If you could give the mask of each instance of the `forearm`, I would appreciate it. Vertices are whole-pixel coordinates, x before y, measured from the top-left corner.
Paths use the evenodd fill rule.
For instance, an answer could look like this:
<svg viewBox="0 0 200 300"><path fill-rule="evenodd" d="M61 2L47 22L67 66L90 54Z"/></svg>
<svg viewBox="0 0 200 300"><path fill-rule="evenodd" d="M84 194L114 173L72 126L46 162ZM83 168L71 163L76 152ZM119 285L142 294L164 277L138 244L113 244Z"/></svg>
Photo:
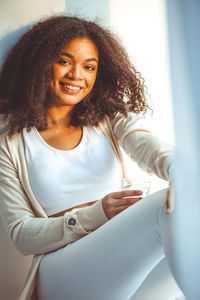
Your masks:
<svg viewBox="0 0 200 300"><path fill-rule="evenodd" d="M84 235L100 226L107 221L101 205L100 201L88 207L79 209L76 213L81 222L77 222L77 225L72 228L68 226L68 218L70 217L70 213L66 213L64 216L55 218L48 218L36 199L28 198L28 189L26 192L26 186L22 187L21 181L15 168L8 157L4 156L4 159L0 156L0 208L0 213L8 235L20 253L24 255L41 254L58 249L80 238ZM35 196L31 193L29 193L31 198ZM33 207L37 204L37 207Z"/></svg>
<svg viewBox="0 0 200 300"><path fill-rule="evenodd" d="M48 252L53 251L70 243L81 237L77 234L76 234L70 230L65 229L64 217L54 218L56 219L50 218L52 219L44 218L39 218L33 217L35 218L26 217L22 221L18 221L15 225L11 226L10 237L15 246L20 253L24 255L43 254Z"/></svg>
<svg viewBox="0 0 200 300"><path fill-rule="evenodd" d="M163 179L171 181L173 178L172 170L173 154L173 146L165 144L148 130L149 126L148 122L142 117L136 114L129 112L127 118L120 114L117 114L115 118L111 122L115 136L119 139L120 144L130 158L131 157L138 165L138 166L148 173L150 174L154 174Z"/></svg>
<svg viewBox="0 0 200 300"><path fill-rule="evenodd" d="M42 217L36 217L33 213L32 209L29 206L25 195L19 186L13 195L13 181L12 186L5 181L0 183L0 198L2 199L0 207L1 209L1 216L11 240L19 252L24 255L41 254L56 250L64 246L77 240L83 236L94 230L106 222L107 220L100 201L98 201L94 204L88 207L81 208L75 213L78 219L76 226L72 227L68 227L68 221L70 217L73 217L73 211L70 213L65 213L64 216L54 218Z"/></svg>
<svg viewBox="0 0 200 300"><path fill-rule="evenodd" d="M136 161L140 168L141 168L145 171L150 174L154 174L161 178L166 180L171 181L173 176L172 174L173 152L173 147L169 145L161 143L161 141L151 133L142 131L137 131L127 134L123 139L122 146L127 154L135 161Z"/></svg>

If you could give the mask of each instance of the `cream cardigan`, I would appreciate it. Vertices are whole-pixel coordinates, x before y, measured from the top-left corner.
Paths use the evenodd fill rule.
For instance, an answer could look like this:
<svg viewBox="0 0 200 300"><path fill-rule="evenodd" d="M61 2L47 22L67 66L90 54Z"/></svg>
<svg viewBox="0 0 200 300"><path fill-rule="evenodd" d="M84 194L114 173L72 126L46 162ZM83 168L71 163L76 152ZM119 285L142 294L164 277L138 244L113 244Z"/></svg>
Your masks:
<svg viewBox="0 0 200 300"><path fill-rule="evenodd" d="M19 252L24 255L32 255L32 265L24 288L20 295L16 296L16 299L21 300L37 299L35 291L36 275L42 256L48 252L53 251L73 242L104 224L107 219L102 207L101 200L90 206L75 210L60 217L54 218L49 218L38 202L34 195L30 185L25 157L24 144L22 134L16 134L10 140L5 132L1 134L0 141L0 210L2 219L9 237L12 241ZM145 129L144 121L133 113L129 113L128 118L124 118L121 114L117 115L114 120L110 121L107 119L100 124L100 128L105 135L109 138L117 156L121 161L124 178L126 175L118 141L129 156L137 162L140 167L149 173L153 173L166 180L170 180L171 176L172 156L172 149L166 145L161 144L157 138ZM70 216L75 214L79 218L76 226L70 227L67 222Z"/></svg>

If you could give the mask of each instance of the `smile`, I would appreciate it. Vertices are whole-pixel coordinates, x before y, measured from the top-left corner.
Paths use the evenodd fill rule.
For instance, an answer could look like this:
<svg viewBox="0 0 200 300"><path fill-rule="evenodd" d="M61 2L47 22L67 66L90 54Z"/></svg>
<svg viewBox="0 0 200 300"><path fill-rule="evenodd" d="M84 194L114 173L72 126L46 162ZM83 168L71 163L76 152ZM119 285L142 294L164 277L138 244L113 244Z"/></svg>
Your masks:
<svg viewBox="0 0 200 300"><path fill-rule="evenodd" d="M64 83L65 82L60 82L60 85L66 89L67 90L68 90L72 91L77 92L81 90L81 87L69 85Z"/></svg>

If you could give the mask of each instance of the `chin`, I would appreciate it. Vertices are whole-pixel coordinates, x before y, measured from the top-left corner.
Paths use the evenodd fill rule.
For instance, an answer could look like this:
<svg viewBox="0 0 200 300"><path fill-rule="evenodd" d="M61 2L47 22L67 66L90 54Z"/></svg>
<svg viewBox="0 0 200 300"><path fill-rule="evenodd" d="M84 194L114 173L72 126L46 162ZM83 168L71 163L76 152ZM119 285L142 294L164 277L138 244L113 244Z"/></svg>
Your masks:
<svg viewBox="0 0 200 300"><path fill-rule="evenodd" d="M61 97L57 96L56 99L52 100L51 102L51 106L73 106L77 104L83 100L82 98L80 99L73 99L72 97L70 100L68 96L66 100L66 97Z"/></svg>

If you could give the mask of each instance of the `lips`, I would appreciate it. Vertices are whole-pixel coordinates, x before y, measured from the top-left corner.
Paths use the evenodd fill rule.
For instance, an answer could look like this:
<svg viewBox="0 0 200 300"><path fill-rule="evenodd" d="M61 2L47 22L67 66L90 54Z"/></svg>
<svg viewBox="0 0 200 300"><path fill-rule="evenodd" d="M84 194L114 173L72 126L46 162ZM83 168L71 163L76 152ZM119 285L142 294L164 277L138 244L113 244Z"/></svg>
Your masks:
<svg viewBox="0 0 200 300"><path fill-rule="evenodd" d="M60 82L61 85L67 88L72 90L77 91L81 89L81 87L67 84L62 82Z"/></svg>
<svg viewBox="0 0 200 300"><path fill-rule="evenodd" d="M60 82L60 85L64 91L65 92L69 93L74 94L78 93L82 88L81 86L68 84L64 82Z"/></svg>

